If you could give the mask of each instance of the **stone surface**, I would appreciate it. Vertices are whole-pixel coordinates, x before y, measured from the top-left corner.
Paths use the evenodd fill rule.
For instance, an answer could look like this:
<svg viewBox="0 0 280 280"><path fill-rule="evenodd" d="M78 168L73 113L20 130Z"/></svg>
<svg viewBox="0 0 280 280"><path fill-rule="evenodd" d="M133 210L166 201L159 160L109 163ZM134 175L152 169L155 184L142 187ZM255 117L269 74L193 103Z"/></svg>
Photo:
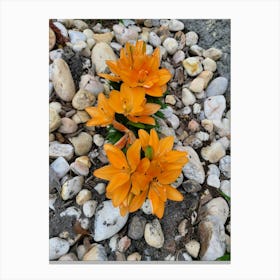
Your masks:
<svg viewBox="0 0 280 280"><path fill-rule="evenodd" d="M90 200L86 201L83 205L83 212L86 217L91 218L95 213L95 212L97 205L97 201L93 200Z"/></svg>
<svg viewBox="0 0 280 280"><path fill-rule="evenodd" d="M140 261L141 259L141 255L137 252L135 252L131 254L127 257L127 261Z"/></svg>
<svg viewBox="0 0 280 280"><path fill-rule="evenodd" d="M91 192L87 189L82 189L78 194L76 197L76 203L79 205L83 205L86 201L90 200L92 196Z"/></svg>
<svg viewBox="0 0 280 280"><path fill-rule="evenodd" d="M195 240L192 240L190 241L185 245L186 249L189 254L190 255L194 258L197 258L199 253L200 248L200 244L199 242Z"/></svg>
<svg viewBox="0 0 280 280"><path fill-rule="evenodd" d="M68 35L69 33L70 40L72 44L74 44L80 41L86 41L87 38L85 34L79 31L69 30Z"/></svg>
<svg viewBox="0 0 280 280"><path fill-rule="evenodd" d="M56 41L56 37L54 32L50 27L49 29L49 50L52 50L55 45Z"/></svg>
<svg viewBox="0 0 280 280"><path fill-rule="evenodd" d="M109 71L109 69L106 63L106 60L110 60L115 61L117 58L112 48L107 44L103 42L100 42L95 45L92 50L92 56L91 54L92 63L95 67L97 73L108 73Z"/></svg>
<svg viewBox="0 0 280 280"><path fill-rule="evenodd" d="M90 150L92 146L92 136L89 134L85 132L81 132L78 136L70 138L70 141L73 145L75 150L75 154L80 156L82 155L86 155Z"/></svg>
<svg viewBox="0 0 280 280"><path fill-rule="evenodd" d="M131 243L131 239L126 236L122 237L119 241L118 246L118 251L122 253L126 252L129 247L130 247Z"/></svg>
<svg viewBox="0 0 280 280"><path fill-rule="evenodd" d="M182 185L183 189L188 193L193 193L198 192L200 191L202 187L201 186L197 181L193 180L188 180L182 183Z"/></svg>
<svg viewBox="0 0 280 280"><path fill-rule="evenodd" d="M52 162L51 167L54 171L59 179L66 175L70 169L70 167L68 163L65 159L64 157L59 157L54 161Z"/></svg>
<svg viewBox="0 0 280 280"><path fill-rule="evenodd" d="M215 61L210 58L205 58L202 62L204 69L205 70L212 71L210 72L215 72L217 68L217 65Z"/></svg>
<svg viewBox="0 0 280 280"><path fill-rule="evenodd" d="M202 72L203 68L202 69L202 65L198 57L189 57L182 62L183 66L187 72L189 76L193 77L198 75L198 74Z"/></svg>
<svg viewBox="0 0 280 280"><path fill-rule="evenodd" d="M172 58L175 64L177 64L181 62L185 59L185 54L182 50L178 50L173 56Z"/></svg>
<svg viewBox="0 0 280 280"><path fill-rule="evenodd" d="M131 40L137 40L138 36L138 32L135 30L131 28L126 28L122 25L120 24L118 24L113 26L113 30L115 34L116 40L122 45L123 45L127 42Z"/></svg>
<svg viewBox="0 0 280 280"><path fill-rule="evenodd" d="M172 95L166 95L165 99L165 103L172 105L175 105L176 104L176 100L174 96Z"/></svg>
<svg viewBox="0 0 280 280"><path fill-rule="evenodd" d="M197 33L193 32L195 31L189 31L191 32L187 32L186 35L186 46L191 46L196 45L198 41L198 37Z"/></svg>
<svg viewBox="0 0 280 280"><path fill-rule="evenodd" d="M97 242L107 239L111 237L122 229L122 228L126 223L128 218L128 214L127 213L124 217L120 215L119 208L117 208L113 207L112 203L110 200L106 201L105 201L98 206L96 210L95 216L94 231L94 240Z"/></svg>
<svg viewBox="0 0 280 280"><path fill-rule="evenodd" d="M207 185L210 186L217 188L221 187L220 186L220 181L218 176L214 174L212 174L208 176L207 179Z"/></svg>
<svg viewBox="0 0 280 280"><path fill-rule="evenodd" d="M230 188L231 190L230 181L228 180L223 180L221 183L221 184L220 188L223 193L230 197L231 196L231 192Z"/></svg>
<svg viewBox="0 0 280 280"><path fill-rule="evenodd" d="M95 134L93 137L93 141L96 146L101 147L102 147L105 141L102 135L100 134Z"/></svg>
<svg viewBox="0 0 280 280"><path fill-rule="evenodd" d="M73 133L77 131L78 127L77 125L72 119L64 117L64 118L61 119L61 124L58 130L61 133L67 134L68 133Z"/></svg>
<svg viewBox="0 0 280 280"><path fill-rule="evenodd" d="M228 155L226 155L226 156L220 159L219 163L219 167L222 173L228 178L232 177L231 176L231 157Z"/></svg>
<svg viewBox="0 0 280 280"><path fill-rule="evenodd" d="M190 53L197 56L202 56L203 50L204 49L197 45L192 45L189 50Z"/></svg>
<svg viewBox="0 0 280 280"><path fill-rule="evenodd" d="M212 47L204 51L203 52L203 56L206 58L210 58L216 61L216 60L220 59L222 55L222 51L216 48Z"/></svg>
<svg viewBox="0 0 280 280"><path fill-rule="evenodd" d="M50 141L49 150L49 157L52 158L64 157L66 160L70 160L73 157L74 153L74 149L72 145L68 144L60 144L59 142L55 141L51 142Z"/></svg>
<svg viewBox="0 0 280 280"><path fill-rule="evenodd" d="M99 93L104 92L104 85L99 81L97 77L93 77L95 76L88 74L86 74L81 76L81 79L79 84L80 90L82 89L86 90L91 93L97 96Z"/></svg>
<svg viewBox="0 0 280 280"><path fill-rule="evenodd" d="M204 159L212 163L214 163L218 162L221 158L225 156L225 149L221 143L219 142L214 142L209 146L203 147L201 150L201 155L203 158Z"/></svg>
<svg viewBox="0 0 280 280"><path fill-rule="evenodd" d="M151 203L149 199L146 199L142 206L141 205L141 209L145 214L149 215L152 214L152 210Z"/></svg>
<svg viewBox="0 0 280 280"><path fill-rule="evenodd" d="M176 19L172 19L168 22L168 26L169 30L173 32L182 30L184 29L184 25L183 22L180 21Z"/></svg>
<svg viewBox="0 0 280 280"><path fill-rule="evenodd" d="M55 109L54 109L50 107L49 110L49 132L52 132L56 130L61 124L61 118Z"/></svg>
<svg viewBox="0 0 280 280"><path fill-rule="evenodd" d="M83 176L87 176L89 172L89 167L83 163L79 162L80 161L75 160L75 162L72 162L70 166L71 170L77 175Z"/></svg>
<svg viewBox="0 0 280 280"><path fill-rule="evenodd" d="M83 20L75 19L73 23L76 28L82 31L88 28L88 24L84 21Z"/></svg>
<svg viewBox="0 0 280 280"><path fill-rule="evenodd" d="M77 256L73 253L69 253L67 254L66 254L62 256L57 260L61 261L78 261L78 260Z"/></svg>
<svg viewBox="0 0 280 280"><path fill-rule="evenodd" d="M219 77L215 79L209 84L209 85L206 91L207 95L207 97L211 96L222 95L226 92L228 85L228 80L224 77Z"/></svg>
<svg viewBox="0 0 280 280"><path fill-rule="evenodd" d="M76 114L72 116L73 121L74 121L78 124L87 122L90 118L90 117L87 113L86 111L77 111L77 113Z"/></svg>
<svg viewBox="0 0 280 280"><path fill-rule="evenodd" d="M178 43L175 39L171 38L167 38L163 43L164 48L165 48L168 53L168 54L172 55L177 51L178 47Z"/></svg>
<svg viewBox="0 0 280 280"><path fill-rule="evenodd" d="M185 106L193 105L195 103L196 99L194 95L189 89L185 88L183 88L182 93L182 101Z"/></svg>
<svg viewBox="0 0 280 280"><path fill-rule="evenodd" d="M57 237L52 237L54 238L49 239L49 260L54 260L59 258L64 255L69 251L70 247L69 243L65 240Z"/></svg>
<svg viewBox="0 0 280 280"><path fill-rule="evenodd" d="M95 34L93 35L93 39L94 39L96 43L103 42L108 44L108 46L111 42L114 36L115 35L111 32L108 32L100 34Z"/></svg>
<svg viewBox="0 0 280 280"><path fill-rule="evenodd" d="M144 236L146 243L152 247L156 248L160 248L163 246L164 242L164 237L160 223L158 219L155 219L151 222L153 223L147 223L145 227Z"/></svg>
<svg viewBox="0 0 280 280"><path fill-rule="evenodd" d="M91 248L83 257L83 261L107 261L107 255L104 247L100 244L94 243Z"/></svg>
<svg viewBox="0 0 280 280"><path fill-rule="evenodd" d="M77 194L78 194L81 189L84 182L84 178L81 176L77 176L67 181L63 184L61 192L61 196L63 200L67 200L72 198Z"/></svg>
<svg viewBox="0 0 280 280"><path fill-rule="evenodd" d="M52 79L54 86L55 91L56 93L62 100L67 101L71 101L74 96L75 92L75 87L71 72L70 71L69 67L66 62L62 59L58 59L54 60L53 65L53 70Z"/></svg>
<svg viewBox="0 0 280 280"><path fill-rule="evenodd" d="M79 208L74 206L69 206L71 207L66 208L66 210L65 210L60 213L60 217L75 217L76 221L77 220L80 218L81 214L82 214L80 209Z"/></svg>
<svg viewBox="0 0 280 280"><path fill-rule="evenodd" d="M148 39L150 44L155 47L157 47L161 44L161 40L158 35L154 32L150 32L149 35Z"/></svg>
<svg viewBox="0 0 280 280"><path fill-rule="evenodd" d="M72 102L72 107L78 110L83 110L88 107L93 105L95 102L96 98L94 94L84 89L80 89L74 96Z"/></svg>
<svg viewBox="0 0 280 280"><path fill-rule="evenodd" d="M221 120L223 114L226 107L226 102L224 96L219 95L217 96L208 97L205 101L204 104L204 108L205 116L210 120Z"/></svg>
<svg viewBox="0 0 280 280"><path fill-rule="evenodd" d="M138 240L142 238L144 233L144 229L146 224L146 220L144 217L136 215L136 216L133 217L129 225L128 232L128 236L133 239L136 240Z"/></svg>
<svg viewBox="0 0 280 280"><path fill-rule="evenodd" d="M176 181L171 184L172 187L177 188L182 184L184 177L182 172L177 179L176 180Z"/></svg>

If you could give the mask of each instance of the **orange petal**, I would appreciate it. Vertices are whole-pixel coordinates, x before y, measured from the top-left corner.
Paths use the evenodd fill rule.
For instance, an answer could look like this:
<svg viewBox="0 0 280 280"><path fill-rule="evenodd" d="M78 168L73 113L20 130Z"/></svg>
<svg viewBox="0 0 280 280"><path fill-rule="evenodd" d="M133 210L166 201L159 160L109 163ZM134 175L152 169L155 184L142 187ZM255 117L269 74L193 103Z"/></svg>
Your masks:
<svg viewBox="0 0 280 280"><path fill-rule="evenodd" d="M121 216L125 216L127 214L128 210L128 206L127 206L122 203L122 205L121 203L119 207Z"/></svg>
<svg viewBox="0 0 280 280"><path fill-rule="evenodd" d="M160 200L159 199L159 203L157 208L155 212L153 212L160 220L163 216L164 212L164 202Z"/></svg>
<svg viewBox="0 0 280 280"><path fill-rule="evenodd" d="M155 157L159 157L163 155L172 150L172 149L174 142L174 138L173 136L169 136L160 140L159 143L158 148L156 152Z"/></svg>
<svg viewBox="0 0 280 280"><path fill-rule="evenodd" d="M164 85L165 84L170 80L172 75L171 74L169 70L167 69L162 69L158 70L158 72L159 80L157 84L160 86Z"/></svg>
<svg viewBox="0 0 280 280"><path fill-rule="evenodd" d="M161 107L159 104L150 103L146 103L143 107L143 112L142 110L141 115L151 115L157 112Z"/></svg>
<svg viewBox="0 0 280 280"><path fill-rule="evenodd" d="M129 180L130 176L126 173L118 173L111 178L109 183L106 189L108 193L112 193L117 190L118 191L117 189Z"/></svg>
<svg viewBox="0 0 280 280"><path fill-rule="evenodd" d="M158 150L159 143L159 139L156 131L153 127L153 129L151 129L150 134L149 145L152 147L154 152L156 152L157 148Z"/></svg>
<svg viewBox="0 0 280 280"><path fill-rule="evenodd" d="M115 90L113 90L110 92L110 96L108 101L111 108L116 112L120 114L123 114L124 111L121 99L120 92Z"/></svg>
<svg viewBox="0 0 280 280"><path fill-rule="evenodd" d="M127 159L132 173L133 172L134 172L138 165L140 161L140 154L141 146L141 142L138 138L128 149L126 155L127 155Z"/></svg>
<svg viewBox="0 0 280 280"><path fill-rule="evenodd" d="M149 141L150 137L148 133L145 130L141 129L138 132L139 140L140 138L142 148L143 150L149 145Z"/></svg>
<svg viewBox="0 0 280 280"><path fill-rule="evenodd" d="M151 96L157 97L161 97L163 94L162 88L159 86L155 85L149 88L145 88L146 95L147 94Z"/></svg>
<svg viewBox="0 0 280 280"><path fill-rule="evenodd" d="M116 207L120 205L125 199L129 192L131 184L130 181L130 180L121 185L117 190L115 190L112 196L112 200L114 207Z"/></svg>
<svg viewBox="0 0 280 280"><path fill-rule="evenodd" d="M121 79L119 76L112 76L114 75L100 73L99 75L98 73L99 76L109 80L112 81L118 82L122 80Z"/></svg>
<svg viewBox="0 0 280 280"><path fill-rule="evenodd" d="M143 204L146 198L147 192L148 191L144 191L139 195L135 196L131 202L129 208L129 212L134 212L138 210Z"/></svg>
<svg viewBox="0 0 280 280"><path fill-rule="evenodd" d="M148 195L149 200L150 199L152 207L152 211L154 214L159 206L160 202L160 200L157 194L153 188L150 188Z"/></svg>
<svg viewBox="0 0 280 280"><path fill-rule="evenodd" d="M164 156L164 161L168 163L181 164L183 165L187 163L188 161L187 154L188 153L179 151L173 150L172 151L168 151Z"/></svg>
<svg viewBox="0 0 280 280"><path fill-rule="evenodd" d="M165 185L166 192L167 194L167 198L174 201L182 201L184 198L182 194L176 189L169 185Z"/></svg>
<svg viewBox="0 0 280 280"><path fill-rule="evenodd" d="M108 158L110 162L115 168L123 170L127 170L128 168L128 164L125 156L123 152L118 148L111 144L105 144L104 147L104 149Z"/></svg>
<svg viewBox="0 0 280 280"><path fill-rule="evenodd" d="M148 169L150 165L150 160L148 158L145 158L141 159L141 160L137 168L137 172L141 173L145 173Z"/></svg>
<svg viewBox="0 0 280 280"><path fill-rule="evenodd" d="M152 185L155 191L159 197L164 203L167 199L166 189L160 184L156 183L152 183Z"/></svg>
<svg viewBox="0 0 280 280"><path fill-rule="evenodd" d="M178 178L181 173L181 169L167 169L169 170L165 170L157 176L158 181L162 184L169 184L173 182Z"/></svg>
<svg viewBox="0 0 280 280"><path fill-rule="evenodd" d="M105 180L111 180L114 175L119 174L120 170L116 168L111 165L107 165L109 166L105 166L98 169L93 172L94 176Z"/></svg>
<svg viewBox="0 0 280 280"><path fill-rule="evenodd" d="M118 65L116 61L108 60L107 59L106 64L107 64L111 71L112 72L117 75L118 75Z"/></svg>
<svg viewBox="0 0 280 280"><path fill-rule="evenodd" d="M155 119L153 117L147 116L135 116L137 117L131 116L127 116L127 118L131 121L135 123L140 123L152 125L155 125Z"/></svg>

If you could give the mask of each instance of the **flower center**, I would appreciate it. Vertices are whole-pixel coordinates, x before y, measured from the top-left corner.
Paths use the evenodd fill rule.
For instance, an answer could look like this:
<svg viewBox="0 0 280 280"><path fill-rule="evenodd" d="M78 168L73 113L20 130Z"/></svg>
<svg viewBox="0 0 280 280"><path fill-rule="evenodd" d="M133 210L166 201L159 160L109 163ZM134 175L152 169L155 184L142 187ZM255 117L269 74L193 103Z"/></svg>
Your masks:
<svg viewBox="0 0 280 280"><path fill-rule="evenodd" d="M138 73L138 82L140 83L144 83L149 73L147 70L141 69Z"/></svg>

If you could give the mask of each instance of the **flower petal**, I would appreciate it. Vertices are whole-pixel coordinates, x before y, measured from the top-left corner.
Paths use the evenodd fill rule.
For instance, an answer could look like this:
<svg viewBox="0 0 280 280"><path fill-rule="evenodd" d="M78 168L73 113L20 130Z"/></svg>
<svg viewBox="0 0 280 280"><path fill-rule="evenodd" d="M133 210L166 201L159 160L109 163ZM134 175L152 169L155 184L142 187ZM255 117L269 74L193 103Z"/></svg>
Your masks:
<svg viewBox="0 0 280 280"><path fill-rule="evenodd" d="M112 165L116 168L122 170L127 170L128 168L128 164L125 156L123 152L118 148L111 144L105 144L104 147L104 149L109 160Z"/></svg>
<svg viewBox="0 0 280 280"><path fill-rule="evenodd" d="M128 149L126 155L127 156L127 160L129 164L132 173L133 172L136 170L136 169L140 161L140 154L141 146L141 142L138 138Z"/></svg>
<svg viewBox="0 0 280 280"><path fill-rule="evenodd" d="M156 97L160 97L162 96L164 92L163 92L161 87L157 85L155 85L149 88L145 88L145 90L146 94L152 96Z"/></svg>
<svg viewBox="0 0 280 280"><path fill-rule="evenodd" d="M120 170L116 168L111 165L107 165L107 166L102 167L98 169L97 169L93 172L94 176L105 180L111 180L113 176L120 173Z"/></svg>
<svg viewBox="0 0 280 280"><path fill-rule="evenodd" d="M117 82L121 81L121 78L119 76L115 76L108 74L99 73L98 75L103 78L108 79L108 80Z"/></svg>
<svg viewBox="0 0 280 280"><path fill-rule="evenodd" d="M149 135L145 130L141 129L138 131L138 135L141 142L142 149L145 150L145 148L149 145L149 141L150 137Z"/></svg>
<svg viewBox="0 0 280 280"><path fill-rule="evenodd" d="M116 190L113 192L112 196L112 200L114 207L116 207L120 205L125 199L127 196L129 192L131 184L129 179L127 182L126 182L122 185Z"/></svg>
<svg viewBox="0 0 280 280"><path fill-rule="evenodd" d="M117 190L121 186L129 181L130 177L127 173L117 173L119 174L115 174L110 180L109 184L107 186L106 190L108 193L112 193Z"/></svg>
<svg viewBox="0 0 280 280"><path fill-rule="evenodd" d="M127 118L131 121L135 123L140 123L152 125L155 125L155 119L153 117L147 116L137 116L135 117L131 116L127 116Z"/></svg>
<svg viewBox="0 0 280 280"><path fill-rule="evenodd" d="M143 112L142 110L141 115L151 115L157 112L161 107L159 104L150 103L146 103L143 107Z"/></svg>
<svg viewBox="0 0 280 280"><path fill-rule="evenodd" d="M138 195L134 197L130 204L129 209L130 212L134 212L138 210L143 204L146 198L147 192L148 191L142 191L141 194Z"/></svg>
<svg viewBox="0 0 280 280"><path fill-rule="evenodd" d="M163 173L158 174L157 178L160 183L163 184L169 184L173 182L178 178L181 173L181 169L168 169L170 170L165 170L161 172Z"/></svg>
<svg viewBox="0 0 280 280"><path fill-rule="evenodd" d="M148 195L149 200L150 198L152 209L152 211L154 214L159 206L160 202L160 200L157 194L153 188L150 188Z"/></svg>
<svg viewBox="0 0 280 280"><path fill-rule="evenodd" d="M169 70L167 69L162 69L158 70L158 73L157 73L159 77L159 80L157 84L160 86L161 86L165 84L170 80L172 76Z"/></svg>
<svg viewBox="0 0 280 280"><path fill-rule="evenodd" d="M149 144L153 149L154 153L158 148L159 144L159 139L156 131L153 127L153 129L151 129L150 134Z"/></svg>
<svg viewBox="0 0 280 280"><path fill-rule="evenodd" d="M119 91L113 90L110 92L110 96L109 101L108 100L110 106L116 113L123 114L124 110L122 104L120 93Z"/></svg>
<svg viewBox="0 0 280 280"><path fill-rule="evenodd" d="M171 151L174 143L174 138L173 136L169 136L164 138L159 141L158 149L156 150L155 157L160 157L164 155L168 152Z"/></svg>
<svg viewBox="0 0 280 280"><path fill-rule="evenodd" d="M166 192L168 200L169 199L175 201L182 201L184 198L182 194L176 189L169 185L165 185Z"/></svg>
<svg viewBox="0 0 280 280"><path fill-rule="evenodd" d="M157 208L155 212L153 212L160 220L163 216L164 212L164 202L160 200L159 199L159 203Z"/></svg>

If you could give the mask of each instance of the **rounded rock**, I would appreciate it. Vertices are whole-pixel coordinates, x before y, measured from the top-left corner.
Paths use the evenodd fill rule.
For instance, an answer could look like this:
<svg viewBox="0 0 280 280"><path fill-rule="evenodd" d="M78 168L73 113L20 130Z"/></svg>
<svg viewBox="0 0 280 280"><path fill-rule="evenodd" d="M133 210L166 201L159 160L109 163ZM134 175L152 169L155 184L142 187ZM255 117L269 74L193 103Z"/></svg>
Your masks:
<svg viewBox="0 0 280 280"><path fill-rule="evenodd" d="M80 52L86 48L87 47L87 43L83 41L79 41L75 43L72 47L72 49L76 52Z"/></svg>
<svg viewBox="0 0 280 280"><path fill-rule="evenodd" d="M217 96L212 96L207 98L204 103L204 112L207 119L212 120L221 120L223 114L226 107L226 101L224 97L225 96L219 95Z"/></svg>
<svg viewBox="0 0 280 280"><path fill-rule="evenodd" d="M80 90L82 89L86 90L90 92L96 96L100 93L104 92L104 87L102 83L97 79L99 78L93 77L95 76L88 74L86 74L81 76L81 79L79 84Z"/></svg>
<svg viewBox="0 0 280 280"><path fill-rule="evenodd" d="M217 65L215 61L210 58L205 58L202 62L204 69L205 70L212 71L210 72L215 72L217 68Z"/></svg>
<svg viewBox="0 0 280 280"><path fill-rule="evenodd" d="M212 142L210 146L203 147L201 150L201 154L202 158L212 163L214 163L218 162L221 158L225 156L225 149L221 143L219 142Z"/></svg>
<svg viewBox="0 0 280 280"><path fill-rule="evenodd" d="M144 236L145 240L147 243L150 246L158 249L162 247L164 243L164 237L160 223L158 219L155 219L151 222L153 223L147 223L145 227Z"/></svg>
<svg viewBox="0 0 280 280"><path fill-rule="evenodd" d="M73 121L77 124L83 123L87 122L90 118L90 117L86 111L77 111L77 113L76 114L72 116Z"/></svg>
<svg viewBox="0 0 280 280"><path fill-rule="evenodd" d="M183 30L184 28L184 23L176 19L172 19L168 22L168 26L169 30L173 32Z"/></svg>
<svg viewBox="0 0 280 280"><path fill-rule="evenodd" d="M89 201L92 197L92 196L91 192L87 189L82 189L78 194L76 197L76 202L78 205L82 205L87 201Z"/></svg>
<svg viewBox="0 0 280 280"><path fill-rule="evenodd" d="M155 47L157 47L161 44L161 40L158 35L154 32L150 32L149 35L148 39L150 44Z"/></svg>
<svg viewBox="0 0 280 280"><path fill-rule="evenodd" d="M61 192L61 196L63 200L67 200L72 198L77 194L78 194L81 189L84 182L84 178L81 176L77 176L67 181L63 184Z"/></svg>
<svg viewBox="0 0 280 280"><path fill-rule="evenodd" d="M223 180L221 183L220 190L221 188L221 191L229 197L230 197L231 194L229 193L231 192L230 189L231 189L230 182L229 180Z"/></svg>
<svg viewBox="0 0 280 280"><path fill-rule="evenodd" d="M185 34L186 36L186 46L190 46L189 47L197 44L198 40L198 36L197 33L196 33L192 31L189 32Z"/></svg>
<svg viewBox="0 0 280 280"><path fill-rule="evenodd" d="M173 58L172 58L175 64L177 64L181 62L185 59L185 54L182 50L178 50L173 56Z"/></svg>
<svg viewBox="0 0 280 280"><path fill-rule="evenodd" d="M114 36L112 32L107 32L105 33L99 34L95 34L93 35L93 39L94 39L96 43L103 42L108 44L108 46L111 42Z"/></svg>
<svg viewBox="0 0 280 280"><path fill-rule="evenodd" d="M204 80L202 78L198 77L194 79L191 83L189 87L189 88L192 92L199 93L203 91L204 87Z"/></svg>
<svg viewBox="0 0 280 280"><path fill-rule="evenodd" d="M228 80L224 77L218 77L211 82L207 88L206 93L207 93L207 97L211 96L222 95L226 92L228 85Z"/></svg>
<svg viewBox="0 0 280 280"><path fill-rule="evenodd" d="M78 175L83 176L87 176L89 172L89 167L83 163L76 160L74 161L76 162L71 163L70 167L73 172Z"/></svg>
<svg viewBox="0 0 280 280"><path fill-rule="evenodd" d="M49 110L49 132L53 132L54 131L58 128L60 127L61 123L61 118L55 109L54 109L50 107Z"/></svg>
<svg viewBox="0 0 280 280"><path fill-rule="evenodd" d="M189 89L185 88L183 88L182 93L182 101L185 106L193 105L195 103L196 99L194 95Z"/></svg>
<svg viewBox="0 0 280 280"><path fill-rule="evenodd" d="M50 27L49 29L49 50L52 50L55 45L56 41L56 36L54 32Z"/></svg>
<svg viewBox="0 0 280 280"><path fill-rule="evenodd" d="M127 42L132 40L135 41L137 40L138 36L138 32L132 28L126 28L122 25L118 24L113 26L113 30L115 34L116 40L122 45L123 45Z"/></svg>
<svg viewBox="0 0 280 280"><path fill-rule="evenodd" d="M119 241L118 246L118 251L122 253L123 253L130 247L131 243L131 239L126 236L122 237Z"/></svg>
<svg viewBox="0 0 280 280"><path fill-rule="evenodd" d="M134 216L131 221L129 225L128 232L128 236L133 239L136 240L138 240L142 238L144 234L144 229L146 224L146 220L144 217L138 216Z"/></svg>
<svg viewBox="0 0 280 280"><path fill-rule="evenodd" d="M86 201L83 205L83 211L84 215L88 218L91 218L95 213L95 212L97 205L97 201L93 200L90 200Z"/></svg>
<svg viewBox="0 0 280 280"><path fill-rule="evenodd" d="M67 254L66 254L62 256L57 260L61 261L78 261L78 260L77 256L73 253L69 253Z"/></svg>
<svg viewBox="0 0 280 280"><path fill-rule="evenodd" d="M171 55L172 55L177 51L178 47L178 43L175 39L171 38L167 38L163 43L163 45L167 52Z"/></svg>
<svg viewBox="0 0 280 280"><path fill-rule="evenodd" d="M140 261L141 259L141 255L137 252L135 252L131 254L127 257L127 261Z"/></svg>
<svg viewBox="0 0 280 280"><path fill-rule="evenodd" d="M195 240L192 240L190 241L185 245L186 249L189 254L190 255L194 258L197 258L199 253L200 248L200 244L199 242Z"/></svg>
<svg viewBox="0 0 280 280"><path fill-rule="evenodd" d="M74 44L80 41L86 41L87 38L86 35L81 32L77 31L69 30L69 35L71 43L71 44L75 45Z"/></svg>
<svg viewBox="0 0 280 280"><path fill-rule="evenodd" d="M77 125L72 119L68 118L67 119L66 117L61 119L61 126L60 126L58 131L62 133L68 134L69 133L73 133L77 131L78 127Z"/></svg>
<svg viewBox="0 0 280 280"><path fill-rule="evenodd" d="M54 161L52 162L51 167L55 172L57 176L59 179L63 177L67 174L70 169L70 167L68 163L64 158L65 157L59 157Z"/></svg>
<svg viewBox="0 0 280 280"><path fill-rule="evenodd" d="M221 187L220 186L220 181L218 176L214 174L212 174L208 176L207 179L207 185L210 186L217 188Z"/></svg>
<svg viewBox="0 0 280 280"><path fill-rule="evenodd" d="M107 255L104 247L100 244L94 243L96 244L93 244L91 249L83 256L83 261L107 261Z"/></svg>
<svg viewBox="0 0 280 280"><path fill-rule="evenodd" d="M202 188L201 186L197 181L193 180L188 180L182 183L182 185L183 189L188 193L192 193L199 192Z"/></svg>
<svg viewBox="0 0 280 280"><path fill-rule="evenodd" d="M189 76L193 77L196 76L202 72L203 68L198 57L189 57L182 62L183 66L186 70Z"/></svg>
<svg viewBox="0 0 280 280"><path fill-rule="evenodd" d="M64 157L66 160L70 160L73 156L74 152L73 146L69 144L62 144L56 141L52 141L54 142L50 142L49 149L49 157L52 158Z"/></svg>
<svg viewBox="0 0 280 280"><path fill-rule="evenodd" d="M102 135L98 134L95 134L93 137L93 141L95 145L99 147L103 146L103 145L105 141Z"/></svg>
<svg viewBox="0 0 280 280"><path fill-rule="evenodd" d="M83 110L88 107L93 105L95 103L96 99L95 95L92 93L84 89L80 89L74 96L72 101L72 105L75 109L79 110Z"/></svg>
<svg viewBox="0 0 280 280"><path fill-rule="evenodd" d="M152 208L151 203L149 199L146 199L142 206L141 205L141 210L147 215L153 214L152 213Z"/></svg>
<svg viewBox="0 0 280 280"><path fill-rule="evenodd" d="M86 155L90 150L92 146L92 136L89 134L85 132L81 132L78 136L70 138L70 142L73 144L75 150L75 154L79 156Z"/></svg>
<svg viewBox="0 0 280 280"><path fill-rule="evenodd" d="M94 188L98 193L100 195L104 194L106 190L106 184L104 183L98 183Z"/></svg>
<svg viewBox="0 0 280 280"><path fill-rule="evenodd" d="M220 59L222 55L222 51L216 48L213 47L208 49L204 51L203 52L203 56L206 58L211 58L211 59L216 61L216 60Z"/></svg>
<svg viewBox="0 0 280 280"><path fill-rule="evenodd" d="M93 39L93 36L94 34L92 30L87 28L88 29L84 29L83 31L83 35L84 33L87 38L88 39Z"/></svg>
<svg viewBox="0 0 280 280"><path fill-rule="evenodd" d="M69 251L70 247L69 243L65 240L57 237L52 237L54 238L49 239L49 260L54 260L59 258L64 255Z"/></svg>
<svg viewBox="0 0 280 280"><path fill-rule="evenodd" d="M228 178L232 177L231 176L231 157L228 155L224 156L224 157L220 159L219 163L219 167L222 173Z"/></svg>

